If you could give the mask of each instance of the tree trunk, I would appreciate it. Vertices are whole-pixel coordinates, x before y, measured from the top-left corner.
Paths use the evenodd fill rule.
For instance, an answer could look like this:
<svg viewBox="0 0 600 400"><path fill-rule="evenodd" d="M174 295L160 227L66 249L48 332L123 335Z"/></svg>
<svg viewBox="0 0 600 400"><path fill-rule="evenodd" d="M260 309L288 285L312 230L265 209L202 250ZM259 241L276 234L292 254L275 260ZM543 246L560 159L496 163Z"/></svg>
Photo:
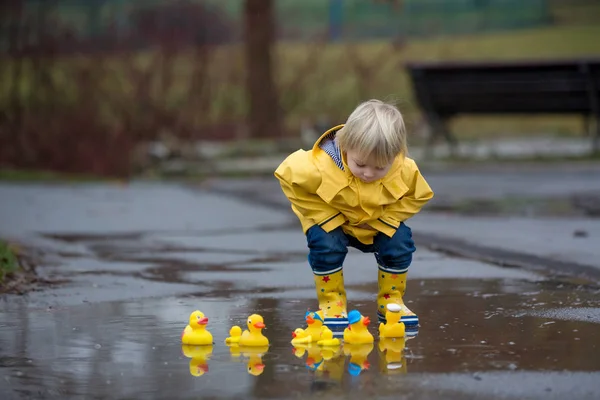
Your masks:
<svg viewBox="0 0 600 400"><path fill-rule="evenodd" d="M273 45L275 41L275 27L274 0L245 0L244 11L244 19L245 55L247 72L246 77L246 86L250 109L249 120L250 136L254 138L276 138L282 136L281 115L278 98L273 75L272 54Z"/></svg>

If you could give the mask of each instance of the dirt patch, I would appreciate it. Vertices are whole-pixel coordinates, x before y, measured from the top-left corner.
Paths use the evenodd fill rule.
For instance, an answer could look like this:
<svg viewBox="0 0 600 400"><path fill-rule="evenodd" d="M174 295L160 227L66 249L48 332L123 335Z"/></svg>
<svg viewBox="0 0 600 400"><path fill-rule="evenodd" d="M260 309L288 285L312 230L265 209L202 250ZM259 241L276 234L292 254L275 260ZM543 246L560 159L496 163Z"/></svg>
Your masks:
<svg viewBox="0 0 600 400"><path fill-rule="evenodd" d="M6 267L3 274L3 278L0 282L0 294L17 294L22 295L35 290L40 290L42 287L53 284L60 283L55 281L42 278L38 276L35 269L36 261L36 255L30 254L24 249L14 244L10 244L0 243L2 247L2 257L3 267Z"/></svg>

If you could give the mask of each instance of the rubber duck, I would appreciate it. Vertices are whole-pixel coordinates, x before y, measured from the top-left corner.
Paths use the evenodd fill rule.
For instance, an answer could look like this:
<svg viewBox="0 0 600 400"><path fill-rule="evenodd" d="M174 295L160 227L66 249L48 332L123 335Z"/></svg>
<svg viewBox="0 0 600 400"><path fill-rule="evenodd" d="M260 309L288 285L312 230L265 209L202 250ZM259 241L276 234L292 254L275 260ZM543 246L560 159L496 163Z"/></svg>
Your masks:
<svg viewBox="0 0 600 400"><path fill-rule="evenodd" d="M304 330L312 337L312 341L317 342L320 338L324 329L330 330L324 325L324 314L322 310L319 310L315 312L307 311L305 316L305 320L307 324L307 328Z"/></svg>
<svg viewBox="0 0 600 400"><path fill-rule="evenodd" d="M312 341L312 337L306 330L299 328L297 328L292 334L292 338L291 343L294 344L302 344L311 343Z"/></svg>
<svg viewBox="0 0 600 400"><path fill-rule="evenodd" d="M213 345L213 338L211 333L206 328L209 319L200 311L196 310L190 314L189 323L182 332L181 339L183 344L196 345Z"/></svg>
<svg viewBox="0 0 600 400"><path fill-rule="evenodd" d="M339 346L341 342L338 338L334 338L333 332L331 330L324 326L325 329L323 329L320 338L317 342L317 345L327 347L332 347Z"/></svg>
<svg viewBox="0 0 600 400"><path fill-rule="evenodd" d="M213 349L213 345L194 345L182 344L182 352L186 357L190 358L189 367L189 371L192 376L196 376L198 377L203 375L209 371L208 362L207 362L212 354Z"/></svg>
<svg viewBox="0 0 600 400"><path fill-rule="evenodd" d="M384 372L390 374L401 374L407 372L407 366L404 358L405 338L381 338L378 343L378 347L382 361L380 369Z"/></svg>
<svg viewBox="0 0 600 400"><path fill-rule="evenodd" d="M352 344L358 344L373 343L374 339L373 335L368 331L367 327L370 323L369 317L363 317L358 310L353 310L348 313L349 326L345 328L343 338L345 343Z"/></svg>
<svg viewBox="0 0 600 400"><path fill-rule="evenodd" d="M242 329L238 326L233 326L230 330L229 332L230 336L225 339L225 343L228 344L236 344L240 341L242 333Z"/></svg>
<svg viewBox="0 0 600 400"><path fill-rule="evenodd" d="M269 344L268 338L263 335L261 330L265 328L263 317L257 314L253 314L249 316L247 323L248 329L243 332L239 341L239 346L268 346Z"/></svg>
<svg viewBox="0 0 600 400"><path fill-rule="evenodd" d="M367 359L374 347L374 344L372 343L350 344L345 344L343 348L345 355L350 355L350 359L348 367L348 372L353 376L357 376L364 370L369 369L370 365Z"/></svg>
<svg viewBox="0 0 600 400"><path fill-rule="evenodd" d="M379 334L380 338L400 338L405 336L405 324L400 320L401 316L400 312L402 308L399 304L391 303L387 304L386 319L387 323L380 323L379 328Z"/></svg>
<svg viewBox="0 0 600 400"><path fill-rule="evenodd" d="M240 351L243 357L248 357L247 366L247 372L252 375L255 376L261 375L264 371L265 365L263 362L262 358L268 351L268 346L240 346Z"/></svg>

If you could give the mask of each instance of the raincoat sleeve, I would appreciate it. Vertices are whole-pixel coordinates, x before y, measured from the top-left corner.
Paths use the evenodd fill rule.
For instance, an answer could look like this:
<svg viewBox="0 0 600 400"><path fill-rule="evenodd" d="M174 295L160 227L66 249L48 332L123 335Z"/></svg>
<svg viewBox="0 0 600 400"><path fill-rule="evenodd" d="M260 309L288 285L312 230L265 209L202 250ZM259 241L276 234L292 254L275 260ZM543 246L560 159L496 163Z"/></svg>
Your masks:
<svg viewBox="0 0 600 400"><path fill-rule="evenodd" d="M321 182L321 174L310 158L309 153L303 150L299 150L286 158L275 171L275 177L279 180L282 190L291 203L291 208L301 222L304 233L312 226L316 224L320 225L327 233L342 225L346 220L345 216L338 210L333 207L316 194L316 192Z"/></svg>
<svg viewBox="0 0 600 400"><path fill-rule="evenodd" d="M416 164L413 160L407 160L407 163L402 174L402 178L408 187L408 191L395 203L386 206L381 217L370 225L390 237L392 237L399 225L419 212L426 203L433 198L434 193L425 179L421 174Z"/></svg>

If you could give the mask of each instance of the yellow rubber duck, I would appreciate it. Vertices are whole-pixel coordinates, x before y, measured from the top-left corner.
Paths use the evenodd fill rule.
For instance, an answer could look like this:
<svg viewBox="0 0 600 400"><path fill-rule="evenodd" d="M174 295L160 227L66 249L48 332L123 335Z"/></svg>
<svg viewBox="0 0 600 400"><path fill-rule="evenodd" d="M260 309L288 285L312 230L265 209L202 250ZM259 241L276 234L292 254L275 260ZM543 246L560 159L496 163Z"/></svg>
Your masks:
<svg viewBox="0 0 600 400"><path fill-rule="evenodd" d="M230 336L225 339L225 343L228 344L236 344L240 341L242 333L242 329L238 326L233 326L230 330L229 332Z"/></svg>
<svg viewBox="0 0 600 400"><path fill-rule="evenodd" d="M268 351L268 346L240 346L240 351L243 357L248 357L247 366L247 372L252 375L255 376L261 375L264 371L265 365L263 362L262 358Z"/></svg>
<svg viewBox="0 0 600 400"><path fill-rule="evenodd" d="M311 343L312 341L312 336L305 330L301 328L297 328L292 334L292 338L291 343L294 344L304 344Z"/></svg>
<svg viewBox="0 0 600 400"><path fill-rule="evenodd" d="M316 342L319 340L324 329L330 330L324 325L324 314L322 310L319 310L315 312L307 311L305 318L308 327L304 330L312 337L312 341Z"/></svg>
<svg viewBox="0 0 600 400"><path fill-rule="evenodd" d="M209 371L208 362L209 359L212 354L213 349L213 345L194 345L182 344L182 353L187 357L191 359L189 363L189 371L192 376L196 376L198 377L203 375Z"/></svg>
<svg viewBox="0 0 600 400"><path fill-rule="evenodd" d="M367 359L374 347L374 343L349 344L345 343L343 349L345 355L350 355L351 357L349 361L348 368L348 372L353 376L357 376L364 370L369 369L370 365Z"/></svg>
<svg viewBox="0 0 600 400"><path fill-rule="evenodd" d="M374 339L373 335L368 331L367 327L370 323L369 317L363 317L358 310L353 310L348 313L349 326L345 328L343 338L345 343L352 344L360 344L373 343Z"/></svg>
<svg viewBox="0 0 600 400"><path fill-rule="evenodd" d="M265 328L263 317L257 314L253 314L249 316L247 323L248 329L243 332L239 341L239 346L268 346L269 344L268 338L263 335L261 330Z"/></svg>
<svg viewBox="0 0 600 400"><path fill-rule="evenodd" d="M182 332L181 339L183 344L196 345L213 345L213 338L211 333L206 328L209 319L200 311L197 310L192 312L189 319L189 323Z"/></svg>
<svg viewBox="0 0 600 400"><path fill-rule="evenodd" d="M401 320L401 316L400 312L402 309L400 305L393 303L389 303L391 304L387 304L386 319L387 323L380 323L379 328L379 334L380 338L400 338L405 336L405 324Z"/></svg>
<svg viewBox="0 0 600 400"><path fill-rule="evenodd" d="M325 329L323 329L320 338L317 342L317 345L327 347L333 347L338 346L342 343L341 342L339 338L335 338L333 337L333 333L331 330L324 326Z"/></svg>
<svg viewBox="0 0 600 400"><path fill-rule="evenodd" d="M389 374L402 374L407 372L407 367L404 356L405 338L382 338L379 340L378 347L380 354L382 363L380 368L382 372Z"/></svg>

